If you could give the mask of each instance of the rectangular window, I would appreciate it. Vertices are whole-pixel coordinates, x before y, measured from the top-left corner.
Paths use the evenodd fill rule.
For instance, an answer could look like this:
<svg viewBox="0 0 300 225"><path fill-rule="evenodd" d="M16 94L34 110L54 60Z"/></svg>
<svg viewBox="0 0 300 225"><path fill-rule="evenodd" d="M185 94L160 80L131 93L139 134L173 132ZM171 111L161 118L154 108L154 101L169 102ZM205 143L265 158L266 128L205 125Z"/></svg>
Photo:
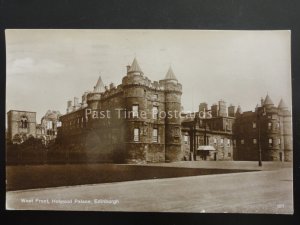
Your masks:
<svg viewBox="0 0 300 225"><path fill-rule="evenodd" d="M278 141L278 145L282 144L281 143L281 139L279 137Z"/></svg>
<svg viewBox="0 0 300 225"><path fill-rule="evenodd" d="M174 132L174 136L177 137L181 136L180 135L180 128L179 127L175 127L173 131Z"/></svg>
<svg viewBox="0 0 300 225"><path fill-rule="evenodd" d="M138 128L134 128L134 141L137 142L139 141L139 129Z"/></svg>
<svg viewBox="0 0 300 225"><path fill-rule="evenodd" d="M62 126L62 122L61 121L57 121L57 127L61 127Z"/></svg>
<svg viewBox="0 0 300 225"><path fill-rule="evenodd" d="M269 138L269 147L272 147L273 145L273 139L271 138Z"/></svg>
<svg viewBox="0 0 300 225"><path fill-rule="evenodd" d="M138 118L139 114L139 106L137 105L133 105L132 108L132 117L134 118Z"/></svg>
<svg viewBox="0 0 300 225"><path fill-rule="evenodd" d="M228 121L227 131L228 130L232 130L232 125L231 121Z"/></svg>
<svg viewBox="0 0 300 225"><path fill-rule="evenodd" d="M241 144L244 144L244 139L241 139Z"/></svg>
<svg viewBox="0 0 300 225"><path fill-rule="evenodd" d="M189 136L188 135L184 135L184 143L187 144L188 144L188 138Z"/></svg>
<svg viewBox="0 0 300 225"><path fill-rule="evenodd" d="M256 122L253 122L253 128L256 128Z"/></svg>
<svg viewBox="0 0 300 225"><path fill-rule="evenodd" d="M154 94L153 96L153 100L158 100L158 94Z"/></svg>
<svg viewBox="0 0 300 225"><path fill-rule="evenodd" d="M253 140L253 144L257 144L257 139L254 138Z"/></svg>
<svg viewBox="0 0 300 225"><path fill-rule="evenodd" d="M218 139L214 138L214 144L217 144L217 140Z"/></svg>
<svg viewBox="0 0 300 225"><path fill-rule="evenodd" d="M280 127L280 123L278 121L277 125L277 129L281 128Z"/></svg>
<svg viewBox="0 0 300 225"><path fill-rule="evenodd" d="M224 138L221 138L220 141L222 147L224 143Z"/></svg>
<svg viewBox="0 0 300 225"><path fill-rule="evenodd" d="M230 147L230 143L231 145L230 140L230 139L227 139L227 146Z"/></svg>
<svg viewBox="0 0 300 225"><path fill-rule="evenodd" d="M228 157L231 157L231 153L229 151L228 153Z"/></svg>
<svg viewBox="0 0 300 225"><path fill-rule="evenodd" d="M158 107L157 106L153 106L152 113L152 115L153 119L158 119Z"/></svg>
<svg viewBox="0 0 300 225"><path fill-rule="evenodd" d="M272 128L272 123L270 121L268 124L268 129L271 130Z"/></svg>
<svg viewBox="0 0 300 225"><path fill-rule="evenodd" d="M153 129L152 141L155 143L159 142L158 141L158 129L156 128Z"/></svg>
<svg viewBox="0 0 300 225"><path fill-rule="evenodd" d="M53 126L52 121L47 121L47 129L52 129L53 128L52 124Z"/></svg>

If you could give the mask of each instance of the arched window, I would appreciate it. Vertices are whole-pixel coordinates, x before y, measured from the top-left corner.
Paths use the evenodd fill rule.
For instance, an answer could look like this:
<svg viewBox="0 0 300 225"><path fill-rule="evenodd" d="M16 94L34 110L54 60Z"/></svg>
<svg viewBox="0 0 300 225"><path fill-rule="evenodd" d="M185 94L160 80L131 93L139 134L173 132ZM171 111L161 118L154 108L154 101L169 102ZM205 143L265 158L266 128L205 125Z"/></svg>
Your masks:
<svg viewBox="0 0 300 225"><path fill-rule="evenodd" d="M21 119L21 128L28 128L28 120L26 116L22 116Z"/></svg>

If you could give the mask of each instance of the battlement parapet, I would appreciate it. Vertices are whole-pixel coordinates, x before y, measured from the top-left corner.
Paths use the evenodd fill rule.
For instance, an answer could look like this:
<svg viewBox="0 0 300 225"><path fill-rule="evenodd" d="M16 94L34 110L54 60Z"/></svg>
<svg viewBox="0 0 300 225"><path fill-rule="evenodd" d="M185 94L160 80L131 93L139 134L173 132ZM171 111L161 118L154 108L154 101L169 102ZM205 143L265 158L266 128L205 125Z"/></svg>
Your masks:
<svg viewBox="0 0 300 225"><path fill-rule="evenodd" d="M171 91L182 92L182 85L176 81L176 82L168 80L163 80L150 82L152 81L147 77L141 75L131 74L126 76L125 76L122 81L122 85L127 86L135 85L144 86L148 88L148 89L166 91Z"/></svg>
<svg viewBox="0 0 300 225"><path fill-rule="evenodd" d="M87 102L93 101L97 101L101 100L101 93L98 93L92 92L88 94L87 97Z"/></svg>
<svg viewBox="0 0 300 225"><path fill-rule="evenodd" d="M106 99L116 95L122 92L123 92L123 90L122 85L118 85L117 87L114 87L105 91L106 92L101 93L101 99Z"/></svg>

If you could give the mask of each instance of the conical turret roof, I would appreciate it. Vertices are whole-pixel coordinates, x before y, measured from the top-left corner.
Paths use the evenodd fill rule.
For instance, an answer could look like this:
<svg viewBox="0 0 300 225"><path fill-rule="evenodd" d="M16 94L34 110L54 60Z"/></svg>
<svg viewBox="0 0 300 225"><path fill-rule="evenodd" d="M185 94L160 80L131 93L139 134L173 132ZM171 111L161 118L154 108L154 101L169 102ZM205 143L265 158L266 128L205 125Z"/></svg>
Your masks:
<svg viewBox="0 0 300 225"><path fill-rule="evenodd" d="M94 91L92 92L104 92L105 90L103 82L101 78L101 76L99 76L98 80L95 86L94 87Z"/></svg>
<svg viewBox="0 0 300 225"><path fill-rule="evenodd" d="M282 100L284 99L281 99L278 106L279 109L287 109L287 107L284 101Z"/></svg>
<svg viewBox="0 0 300 225"><path fill-rule="evenodd" d="M177 79L173 71L171 66L170 66L168 71L164 79L167 80L177 80Z"/></svg>
<svg viewBox="0 0 300 225"><path fill-rule="evenodd" d="M131 66L130 65L130 69L128 71L129 73L138 72L142 74L143 73L138 63L136 58L134 58L134 59Z"/></svg>
<svg viewBox="0 0 300 225"><path fill-rule="evenodd" d="M242 111L240 105L238 105L237 109L236 114L242 114Z"/></svg>
<svg viewBox="0 0 300 225"><path fill-rule="evenodd" d="M274 105L272 100L271 99L268 94L267 95L264 101L264 105Z"/></svg>

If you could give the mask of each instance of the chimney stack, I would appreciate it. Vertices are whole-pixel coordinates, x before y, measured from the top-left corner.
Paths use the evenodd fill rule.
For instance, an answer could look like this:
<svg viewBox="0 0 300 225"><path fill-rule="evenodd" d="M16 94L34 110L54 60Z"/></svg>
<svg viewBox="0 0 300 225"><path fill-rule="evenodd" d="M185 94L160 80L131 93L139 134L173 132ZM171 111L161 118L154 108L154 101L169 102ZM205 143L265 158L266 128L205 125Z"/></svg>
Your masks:
<svg viewBox="0 0 300 225"><path fill-rule="evenodd" d="M226 105L225 101L221 100L217 103L219 103L219 116L224 117L228 116L227 115Z"/></svg>
<svg viewBox="0 0 300 225"><path fill-rule="evenodd" d="M235 106L231 105L228 107L228 116L231 117L235 117Z"/></svg>
<svg viewBox="0 0 300 225"><path fill-rule="evenodd" d="M71 107L72 105L72 101L70 100L68 101L67 102L67 108Z"/></svg>
<svg viewBox="0 0 300 225"><path fill-rule="evenodd" d="M264 104L264 100L261 96L261 106L265 105Z"/></svg>
<svg viewBox="0 0 300 225"><path fill-rule="evenodd" d="M211 113L212 117L218 117L218 105L217 104L213 104L211 107Z"/></svg>
<svg viewBox="0 0 300 225"><path fill-rule="evenodd" d="M201 104L200 102L199 108L199 112L203 112L203 113L208 111L208 106L206 102L202 102Z"/></svg>
<svg viewBox="0 0 300 225"><path fill-rule="evenodd" d="M115 87L114 83L110 83L110 89L113 89Z"/></svg>
<svg viewBox="0 0 300 225"><path fill-rule="evenodd" d="M76 97L74 97L74 105L75 107L78 106L79 102L79 99Z"/></svg>
<svg viewBox="0 0 300 225"><path fill-rule="evenodd" d="M67 113L73 112L72 111L73 107L72 106L72 101L70 100L68 101L67 102L67 111L66 109Z"/></svg>

